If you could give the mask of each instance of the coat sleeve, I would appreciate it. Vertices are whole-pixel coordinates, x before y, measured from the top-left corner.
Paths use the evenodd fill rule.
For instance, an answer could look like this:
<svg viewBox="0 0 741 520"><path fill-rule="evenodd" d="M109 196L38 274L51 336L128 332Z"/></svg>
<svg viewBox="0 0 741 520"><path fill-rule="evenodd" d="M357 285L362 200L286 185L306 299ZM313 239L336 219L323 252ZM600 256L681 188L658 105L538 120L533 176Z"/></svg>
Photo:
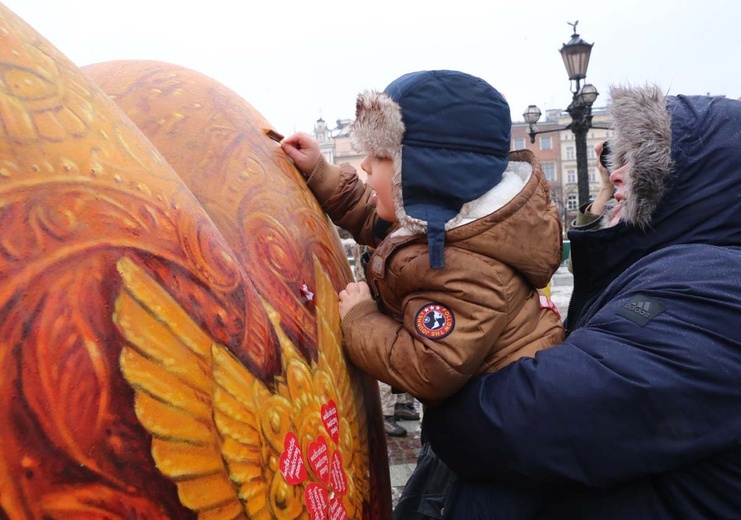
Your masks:
<svg viewBox="0 0 741 520"><path fill-rule="evenodd" d="M375 247L383 237L378 237L375 232L379 219L375 206L370 200L372 189L365 185L359 178L355 169L348 164L336 165L330 164L322 157L307 181L308 186L314 194L321 207L328 215L334 224L350 232L358 243Z"/></svg>
<svg viewBox="0 0 741 520"><path fill-rule="evenodd" d="M415 287L403 300L403 323L375 310L361 316L355 315L350 322L342 321L346 352L353 363L362 370L394 387L407 392L424 402L433 402L450 396L479 371L482 364L506 324L508 299L504 284L498 277L488 276L472 277L450 280L448 273L457 269L456 260L446 256L446 270L429 270L429 276L421 276ZM435 338L420 333L417 322L420 312L430 304L441 306L450 314L445 317L451 327L447 335ZM475 271L469 265L467 270L459 270L467 275ZM484 302L473 295L487 294ZM428 262L426 255L419 263Z"/></svg>
<svg viewBox="0 0 741 520"><path fill-rule="evenodd" d="M476 378L454 397L425 411L425 431L436 452L456 472L468 478L502 480L515 475L545 481L571 481L597 487L677 468L738 446L741 435L741 350L737 321L741 311L738 283L709 273L699 280L701 269L686 268L687 282L675 278L671 284L660 282L669 267L665 264L643 273L650 286L636 287L605 302L585 326L571 334L566 342L537 354L534 359L522 359L496 373ZM620 314L640 294L650 294L666 309L643 326ZM728 259L718 259L724 269L729 269ZM737 257L734 268L741 268Z"/></svg>

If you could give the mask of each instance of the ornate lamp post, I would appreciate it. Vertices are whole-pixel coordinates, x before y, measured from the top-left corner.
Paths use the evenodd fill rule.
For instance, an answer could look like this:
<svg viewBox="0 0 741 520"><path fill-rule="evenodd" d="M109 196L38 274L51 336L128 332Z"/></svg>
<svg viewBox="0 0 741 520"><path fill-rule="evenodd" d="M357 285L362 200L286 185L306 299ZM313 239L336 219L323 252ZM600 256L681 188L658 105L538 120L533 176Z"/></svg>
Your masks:
<svg viewBox="0 0 741 520"><path fill-rule="evenodd" d="M570 41L562 46L560 50L572 87L572 101L566 110L571 118L571 123L566 127L540 131L535 131L535 126L541 115L540 108L531 104L523 115L524 120L529 126L529 134L531 143L535 143L535 136L539 134L569 129L574 133L576 146L577 175L578 185L578 200L579 206L589 202L589 188L587 150L587 134L590 128L607 128L592 124L592 115L591 108L599 94L596 88L590 84L581 85L581 81L586 78L586 73L593 44L586 43L576 32L577 21L571 25L574 31Z"/></svg>

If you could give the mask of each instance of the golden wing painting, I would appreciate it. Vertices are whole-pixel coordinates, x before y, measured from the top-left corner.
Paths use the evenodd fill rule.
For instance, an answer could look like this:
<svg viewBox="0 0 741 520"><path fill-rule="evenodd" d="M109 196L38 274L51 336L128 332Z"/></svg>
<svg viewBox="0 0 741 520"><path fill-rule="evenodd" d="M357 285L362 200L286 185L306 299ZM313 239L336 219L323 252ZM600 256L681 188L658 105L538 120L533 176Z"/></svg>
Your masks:
<svg viewBox="0 0 741 520"><path fill-rule="evenodd" d="M343 355L336 294L352 278L335 230L280 147L265 135L272 126L242 98L205 75L172 64L144 61L107 62L78 68L28 25L0 4L0 487L0 519L390 519L391 503L387 456L376 384L349 365Z"/></svg>

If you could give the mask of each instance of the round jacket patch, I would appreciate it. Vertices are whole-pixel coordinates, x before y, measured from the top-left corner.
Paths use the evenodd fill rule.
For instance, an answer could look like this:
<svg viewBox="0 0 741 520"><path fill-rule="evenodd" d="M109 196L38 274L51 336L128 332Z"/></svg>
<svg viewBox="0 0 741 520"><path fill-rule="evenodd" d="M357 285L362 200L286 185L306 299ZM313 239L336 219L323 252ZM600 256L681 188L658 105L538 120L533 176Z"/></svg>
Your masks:
<svg viewBox="0 0 741 520"><path fill-rule="evenodd" d="M436 303L431 303L422 307L417 313L415 317L415 329L420 336L433 340L439 340L449 335L454 330L455 320L454 315L450 309L444 305Z"/></svg>

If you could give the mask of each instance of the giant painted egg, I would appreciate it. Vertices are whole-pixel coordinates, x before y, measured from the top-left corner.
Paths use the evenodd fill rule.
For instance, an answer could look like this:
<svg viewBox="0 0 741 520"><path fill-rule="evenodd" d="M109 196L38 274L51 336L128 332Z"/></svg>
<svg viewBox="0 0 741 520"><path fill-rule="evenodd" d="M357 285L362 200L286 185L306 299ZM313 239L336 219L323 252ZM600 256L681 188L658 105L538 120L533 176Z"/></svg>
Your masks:
<svg viewBox="0 0 741 520"><path fill-rule="evenodd" d="M388 470L376 385L347 364L341 349L337 294L351 276L334 230L279 147L263 135L269 123L237 95L203 75L171 65L148 62L118 63L104 81L105 64L88 67L85 74L24 22L0 4L0 53L4 64L0 86L0 410L0 518L387 518L390 514ZM90 78L95 78L112 97L106 96Z"/></svg>

